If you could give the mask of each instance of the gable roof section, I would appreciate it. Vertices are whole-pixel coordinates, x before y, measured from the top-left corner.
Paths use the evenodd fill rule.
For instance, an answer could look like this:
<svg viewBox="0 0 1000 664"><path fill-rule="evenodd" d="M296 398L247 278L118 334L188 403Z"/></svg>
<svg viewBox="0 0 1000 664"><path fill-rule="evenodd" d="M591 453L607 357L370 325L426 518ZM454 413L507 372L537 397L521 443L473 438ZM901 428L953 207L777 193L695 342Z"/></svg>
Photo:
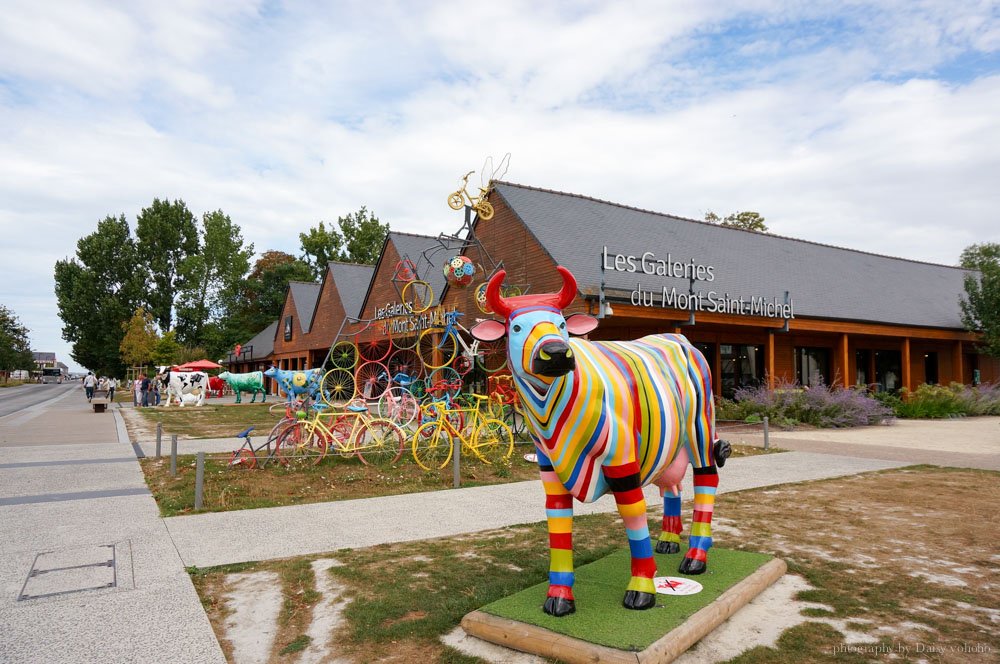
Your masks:
<svg viewBox="0 0 1000 664"><path fill-rule="evenodd" d="M375 271L375 266L338 262L330 262L328 266L329 274L333 279L341 300L345 313L348 317L357 318L360 314L364 300Z"/></svg>
<svg viewBox="0 0 1000 664"><path fill-rule="evenodd" d="M274 342L279 323L280 321L276 320L269 325L245 343L241 345L245 347L252 347L251 360L263 359L273 354Z"/></svg>
<svg viewBox="0 0 1000 664"><path fill-rule="evenodd" d="M434 296L434 305L438 304L446 283L443 271L444 261L453 255L459 253L460 249L456 249L450 253L442 247L436 236L428 236L396 232L391 232L389 236L401 258L408 257L413 263L417 270L420 279L424 280L431 286ZM426 251L427 258L423 257Z"/></svg>
<svg viewBox="0 0 1000 664"><path fill-rule="evenodd" d="M311 327L313 316L321 288L321 284L311 282L293 281L289 281L289 290L297 311L299 320L299 326L303 333L308 333Z"/></svg>
<svg viewBox="0 0 1000 664"><path fill-rule="evenodd" d="M769 234L742 230L643 210L581 196L498 181L494 188L555 261L573 271L582 291L597 292L601 279L601 252L606 245L609 253L638 256L652 251L658 259L713 266L715 278L713 282L697 282L694 289L737 297L763 297L783 301L788 290L797 316L931 327L963 329L959 300L964 293L963 277L976 273L959 268L890 257ZM606 270L606 288L631 293L638 283L657 294L665 287L688 293L689 279Z"/></svg>

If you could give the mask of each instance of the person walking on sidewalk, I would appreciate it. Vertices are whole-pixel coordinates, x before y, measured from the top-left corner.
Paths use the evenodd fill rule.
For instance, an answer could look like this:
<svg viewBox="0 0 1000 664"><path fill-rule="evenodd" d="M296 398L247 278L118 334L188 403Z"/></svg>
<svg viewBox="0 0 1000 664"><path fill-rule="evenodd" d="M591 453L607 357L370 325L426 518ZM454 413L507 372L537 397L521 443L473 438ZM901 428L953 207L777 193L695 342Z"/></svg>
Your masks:
<svg viewBox="0 0 1000 664"><path fill-rule="evenodd" d="M140 379L140 407L149 407L149 399L150 379L144 374L140 374L139 381Z"/></svg>
<svg viewBox="0 0 1000 664"><path fill-rule="evenodd" d="M90 372L83 378L83 384L88 402L92 400L94 394L94 390L97 384L97 380L92 372Z"/></svg>
<svg viewBox="0 0 1000 664"><path fill-rule="evenodd" d="M117 387L117 379L109 376L108 381L108 396L109 402L113 403L114 399L115 391Z"/></svg>

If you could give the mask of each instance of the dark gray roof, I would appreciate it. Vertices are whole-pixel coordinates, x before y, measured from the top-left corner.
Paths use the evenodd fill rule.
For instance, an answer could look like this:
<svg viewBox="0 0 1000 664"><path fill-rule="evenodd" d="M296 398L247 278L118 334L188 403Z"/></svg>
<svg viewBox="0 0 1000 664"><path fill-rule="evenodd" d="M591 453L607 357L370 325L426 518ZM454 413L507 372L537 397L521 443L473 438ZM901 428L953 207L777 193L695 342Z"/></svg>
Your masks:
<svg viewBox="0 0 1000 664"><path fill-rule="evenodd" d="M304 334L310 331L313 314L320 294L321 285L313 282L289 281L289 287L299 319L299 324Z"/></svg>
<svg viewBox="0 0 1000 664"><path fill-rule="evenodd" d="M777 298L782 302L788 290L797 316L963 329L959 301L964 292L963 278L971 272L958 268L879 255L763 233L751 232L633 208L581 196L498 182L494 187L556 262L572 270L582 291L597 292L601 279L601 253L605 245L611 253L638 256L652 251L658 259L697 263L714 267L715 281L695 283L695 289L734 296ZM607 288L628 294L639 284L658 293L665 287L688 292L689 279L611 271L605 273Z"/></svg>
<svg viewBox="0 0 1000 664"><path fill-rule="evenodd" d="M280 321L276 320L269 325L244 344L242 344L244 348L252 347L252 354L250 359L254 360L263 359L269 356L273 353L275 335Z"/></svg>
<svg viewBox="0 0 1000 664"><path fill-rule="evenodd" d="M34 361L39 362L52 362L56 361L56 354L53 352L32 352Z"/></svg>
<svg viewBox="0 0 1000 664"><path fill-rule="evenodd" d="M394 245L401 258L409 258L416 268L418 278L428 282L433 292L435 305L439 303L446 282L443 271L444 262L454 254L460 253L460 245L456 245L454 250L447 248L440 243L437 237L395 232L389 232L389 239ZM387 267L393 270L393 265Z"/></svg>
<svg viewBox="0 0 1000 664"><path fill-rule="evenodd" d="M346 315L354 318L358 317L375 270L374 265L365 265L337 262L330 262L328 266L329 276L333 279L342 302Z"/></svg>

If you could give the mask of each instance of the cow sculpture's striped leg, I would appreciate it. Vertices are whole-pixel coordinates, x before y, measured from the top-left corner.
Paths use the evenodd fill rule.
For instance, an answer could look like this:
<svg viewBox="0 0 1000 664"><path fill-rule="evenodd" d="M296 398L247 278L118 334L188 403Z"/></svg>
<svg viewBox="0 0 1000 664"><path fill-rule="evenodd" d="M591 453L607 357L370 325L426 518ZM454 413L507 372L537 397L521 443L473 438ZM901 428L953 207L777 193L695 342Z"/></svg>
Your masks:
<svg viewBox="0 0 1000 664"><path fill-rule="evenodd" d="M678 553L680 549L680 535L682 528L680 512L681 508L681 495L679 487L675 496L670 489L660 488L663 496L663 508L662 531L656 545L656 553L671 554Z"/></svg>
<svg viewBox="0 0 1000 664"><path fill-rule="evenodd" d="M705 467L694 469L694 511L688 550L679 567L680 572L686 574L701 574L706 570L707 560L707 553L712 544L711 522L718 483L718 476L716 468L714 464Z"/></svg>
<svg viewBox="0 0 1000 664"><path fill-rule="evenodd" d="M641 480L638 463L632 461L619 466L606 466L603 470L606 479L614 495L618 511L624 522L629 543L631 558L631 578L627 587L623 604L626 608L640 610L655 607L656 591L653 579L656 572L656 567L646 517L646 507L641 485Z"/></svg>
<svg viewBox="0 0 1000 664"><path fill-rule="evenodd" d="M557 617L575 613L575 602L572 589L574 577L572 541L573 497L565 488L552 467L540 452L538 452L540 475L546 495L546 510L550 549L549 588L543 610L547 613Z"/></svg>

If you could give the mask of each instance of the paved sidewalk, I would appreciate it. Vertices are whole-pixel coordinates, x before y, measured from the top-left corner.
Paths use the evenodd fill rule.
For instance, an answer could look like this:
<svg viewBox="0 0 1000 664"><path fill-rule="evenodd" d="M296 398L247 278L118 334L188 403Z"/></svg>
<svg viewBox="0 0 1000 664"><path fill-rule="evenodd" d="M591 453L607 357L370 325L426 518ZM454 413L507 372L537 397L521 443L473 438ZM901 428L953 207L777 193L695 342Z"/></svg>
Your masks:
<svg viewBox="0 0 1000 664"><path fill-rule="evenodd" d="M0 626L0 662L226 662L195 591L144 482L135 455L113 411L95 414L76 388L56 398L0 419Z"/></svg>
<svg viewBox="0 0 1000 664"><path fill-rule="evenodd" d="M185 565L207 566L297 556L395 542L428 539L545 520L544 495L538 480L516 483L327 503L172 517L164 520ZM905 462L853 458L800 452L783 453L731 459L720 472L719 493L784 483L841 476L909 465ZM617 510L612 496L606 496L591 505L573 504L576 515ZM647 487L646 498L651 510L662 508L655 487ZM692 496L691 476L688 472L683 495Z"/></svg>

